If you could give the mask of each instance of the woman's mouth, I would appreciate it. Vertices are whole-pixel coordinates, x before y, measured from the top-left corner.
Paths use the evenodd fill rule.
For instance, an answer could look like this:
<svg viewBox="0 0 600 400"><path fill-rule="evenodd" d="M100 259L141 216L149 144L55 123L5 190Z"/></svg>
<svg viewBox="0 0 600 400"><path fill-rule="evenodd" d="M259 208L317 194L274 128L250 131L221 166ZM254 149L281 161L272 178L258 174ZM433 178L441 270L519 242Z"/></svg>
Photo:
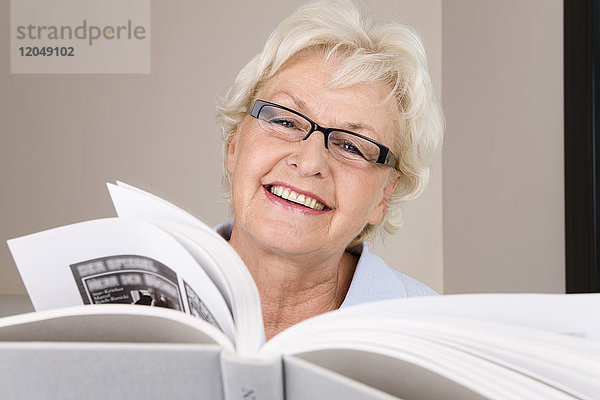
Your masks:
<svg viewBox="0 0 600 400"><path fill-rule="evenodd" d="M318 210L323 210L328 209L324 204L313 198L309 196L304 194L300 194L284 186L278 185L272 185L265 188L272 194L278 197L293 203L301 205L311 209Z"/></svg>

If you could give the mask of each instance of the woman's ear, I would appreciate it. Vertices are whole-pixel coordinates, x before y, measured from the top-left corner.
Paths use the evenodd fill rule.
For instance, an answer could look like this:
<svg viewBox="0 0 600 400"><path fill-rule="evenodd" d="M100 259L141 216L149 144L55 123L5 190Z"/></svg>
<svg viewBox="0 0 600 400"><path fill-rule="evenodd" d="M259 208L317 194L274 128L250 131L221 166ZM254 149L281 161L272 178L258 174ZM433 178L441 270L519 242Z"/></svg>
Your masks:
<svg viewBox="0 0 600 400"><path fill-rule="evenodd" d="M368 223L372 225L378 225L382 220L384 215L387 208L387 204L395 190L402 174L398 171L393 171L390 175L386 184L383 189L381 199L373 211L369 220Z"/></svg>
<svg viewBox="0 0 600 400"><path fill-rule="evenodd" d="M232 174L235 167L237 154L236 149L237 140L239 133L239 124L234 133L230 143L229 144L227 154L226 167L229 173Z"/></svg>

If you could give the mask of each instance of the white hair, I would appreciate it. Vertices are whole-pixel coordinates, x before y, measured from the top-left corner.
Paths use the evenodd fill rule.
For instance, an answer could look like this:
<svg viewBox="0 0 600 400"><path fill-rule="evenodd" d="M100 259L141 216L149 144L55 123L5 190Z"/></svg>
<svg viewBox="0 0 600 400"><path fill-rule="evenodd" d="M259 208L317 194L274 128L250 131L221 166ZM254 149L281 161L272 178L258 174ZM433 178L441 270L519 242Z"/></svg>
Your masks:
<svg viewBox="0 0 600 400"><path fill-rule="evenodd" d="M217 119L224 138L224 153L226 158L231 140L238 125L246 115L249 106L256 98L256 93L265 81L274 76L287 61L302 51L311 50L322 51L327 58L334 58L341 61L330 84L336 87L345 87L360 83L383 82L390 90L388 99L393 99L397 105L397 117L395 123L395 142L392 146L393 153L398 156L399 183L387 204L386 212L379 226L389 233L395 232L402 224L401 204L405 201L417 197L425 188L429 180L432 158L440 150L444 128L444 118L431 81L425 50L420 35L409 26L398 23L374 23L368 14L349 0L321 0L305 4L280 24L269 37L262 51L249 62L239 73L233 85L219 104ZM349 246L356 244L373 235L375 227L367 224ZM225 168L224 190L227 196L231 197L231 176Z"/></svg>

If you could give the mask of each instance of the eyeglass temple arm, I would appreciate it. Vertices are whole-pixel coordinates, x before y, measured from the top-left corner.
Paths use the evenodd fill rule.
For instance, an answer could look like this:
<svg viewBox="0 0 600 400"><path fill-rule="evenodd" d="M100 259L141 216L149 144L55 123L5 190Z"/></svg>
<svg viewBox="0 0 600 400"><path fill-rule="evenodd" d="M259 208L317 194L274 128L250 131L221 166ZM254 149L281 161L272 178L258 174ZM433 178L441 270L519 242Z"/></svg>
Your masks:
<svg viewBox="0 0 600 400"><path fill-rule="evenodd" d="M393 153L387 148L382 148L380 152L378 160L376 162L390 166L394 168L396 168L396 164L397 160Z"/></svg>
<svg viewBox="0 0 600 400"><path fill-rule="evenodd" d="M260 111L260 110L264 104L264 102L260 101L256 101L248 107L248 114L249 114L254 117L257 118Z"/></svg>

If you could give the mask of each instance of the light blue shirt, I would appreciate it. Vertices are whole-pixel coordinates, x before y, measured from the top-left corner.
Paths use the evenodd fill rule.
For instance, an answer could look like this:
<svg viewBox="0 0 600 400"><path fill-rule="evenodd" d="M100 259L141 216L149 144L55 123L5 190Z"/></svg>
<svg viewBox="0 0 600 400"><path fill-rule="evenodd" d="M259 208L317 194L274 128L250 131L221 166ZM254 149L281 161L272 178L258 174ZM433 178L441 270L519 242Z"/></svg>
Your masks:
<svg viewBox="0 0 600 400"><path fill-rule="evenodd" d="M354 247L349 251L359 258L348 292L340 308L363 303L396 298L405 298L418 296L437 295L435 291L424 284L390 267L378 256L370 252L366 241ZM233 225L233 219L220 224L214 228L225 240L229 241Z"/></svg>

